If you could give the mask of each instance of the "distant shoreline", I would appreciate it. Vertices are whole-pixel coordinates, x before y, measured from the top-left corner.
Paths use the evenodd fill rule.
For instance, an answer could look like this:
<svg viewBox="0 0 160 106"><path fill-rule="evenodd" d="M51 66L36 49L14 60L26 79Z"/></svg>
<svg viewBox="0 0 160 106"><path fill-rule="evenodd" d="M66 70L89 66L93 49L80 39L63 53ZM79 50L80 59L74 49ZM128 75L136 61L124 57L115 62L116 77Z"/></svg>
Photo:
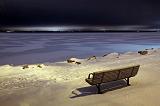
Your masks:
<svg viewBox="0 0 160 106"><path fill-rule="evenodd" d="M160 30L159 26L153 25L130 25L108 26L98 26L100 25L94 26L88 26L86 25L82 26L72 25L68 26L64 25L59 25L55 26L4 26L0 28L0 32L9 32L7 33L15 32L19 32L19 33L23 32L27 33L28 32L40 32L44 33L48 32L55 33L69 33L67 32L72 33L77 32L81 33L86 32L106 32L104 33L109 32L160 32Z"/></svg>
<svg viewBox="0 0 160 106"><path fill-rule="evenodd" d="M160 32L159 30L113 30L99 31L89 31L91 30L77 31L78 30L74 31L8 31L4 30L6 31L0 31L0 33L119 33L124 32L122 33L126 33L130 32L128 33L132 32L136 33L140 33L143 32L141 33L146 32Z"/></svg>

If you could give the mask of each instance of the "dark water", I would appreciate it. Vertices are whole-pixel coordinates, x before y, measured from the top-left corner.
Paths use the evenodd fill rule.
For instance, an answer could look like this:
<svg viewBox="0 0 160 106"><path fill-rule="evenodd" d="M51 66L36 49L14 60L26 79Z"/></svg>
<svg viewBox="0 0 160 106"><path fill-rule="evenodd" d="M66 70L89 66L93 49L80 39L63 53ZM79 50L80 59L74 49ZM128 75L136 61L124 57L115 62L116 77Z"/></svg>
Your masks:
<svg viewBox="0 0 160 106"><path fill-rule="evenodd" d="M48 62L63 61L70 57L85 58L92 55L101 56L107 53L114 52L121 52L119 53L130 51L135 51L144 49L149 48L160 48L160 33L60 33L49 33L51 34L39 33L34 34L28 33L13 33L15 34L7 33L0 33L0 64L28 64L35 63Z"/></svg>

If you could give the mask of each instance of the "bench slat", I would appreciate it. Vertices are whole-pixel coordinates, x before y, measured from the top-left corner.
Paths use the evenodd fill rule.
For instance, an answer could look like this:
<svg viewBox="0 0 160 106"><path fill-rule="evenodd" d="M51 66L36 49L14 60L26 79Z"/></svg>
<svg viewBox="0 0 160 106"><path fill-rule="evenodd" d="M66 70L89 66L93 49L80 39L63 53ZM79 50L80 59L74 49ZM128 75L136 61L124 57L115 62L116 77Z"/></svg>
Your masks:
<svg viewBox="0 0 160 106"><path fill-rule="evenodd" d="M131 75L133 68L132 66L131 68L129 68L121 69L120 72L118 79L120 79L129 78Z"/></svg>
<svg viewBox="0 0 160 106"><path fill-rule="evenodd" d="M117 80L118 75L119 71L117 70L114 71L104 72L104 76L102 82L103 83L115 80Z"/></svg>
<svg viewBox="0 0 160 106"><path fill-rule="evenodd" d="M97 83L95 84L101 83L103 75L103 73L96 73L95 75L94 73L93 80L92 79L93 83Z"/></svg>
<svg viewBox="0 0 160 106"><path fill-rule="evenodd" d="M137 67L133 67L135 68L133 69L131 77L134 77L138 72L140 66L135 66Z"/></svg>

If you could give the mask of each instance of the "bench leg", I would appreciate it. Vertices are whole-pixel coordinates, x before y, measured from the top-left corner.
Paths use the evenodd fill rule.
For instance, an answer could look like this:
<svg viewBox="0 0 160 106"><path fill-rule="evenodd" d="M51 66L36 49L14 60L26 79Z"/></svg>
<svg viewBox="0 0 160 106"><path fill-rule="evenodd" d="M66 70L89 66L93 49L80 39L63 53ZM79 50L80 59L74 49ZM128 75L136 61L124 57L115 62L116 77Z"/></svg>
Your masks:
<svg viewBox="0 0 160 106"><path fill-rule="evenodd" d="M101 84L96 84L97 90L98 90L98 94L101 94L100 85Z"/></svg>
<svg viewBox="0 0 160 106"><path fill-rule="evenodd" d="M127 86L130 86L129 82L129 78L127 78L126 82L127 80Z"/></svg>

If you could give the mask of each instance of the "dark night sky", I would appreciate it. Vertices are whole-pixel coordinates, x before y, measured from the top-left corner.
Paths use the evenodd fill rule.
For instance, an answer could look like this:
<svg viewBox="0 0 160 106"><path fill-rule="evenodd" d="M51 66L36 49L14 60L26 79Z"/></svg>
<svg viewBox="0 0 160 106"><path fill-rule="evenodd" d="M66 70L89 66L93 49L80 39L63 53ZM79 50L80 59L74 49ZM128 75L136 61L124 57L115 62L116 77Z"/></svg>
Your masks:
<svg viewBox="0 0 160 106"><path fill-rule="evenodd" d="M132 25L153 24L158 24L159 21L160 23L160 1L152 0L0 0L0 25L3 26L18 26L16 25L23 26L32 26L45 25L43 26L52 25L105 25L103 26L112 25Z"/></svg>

